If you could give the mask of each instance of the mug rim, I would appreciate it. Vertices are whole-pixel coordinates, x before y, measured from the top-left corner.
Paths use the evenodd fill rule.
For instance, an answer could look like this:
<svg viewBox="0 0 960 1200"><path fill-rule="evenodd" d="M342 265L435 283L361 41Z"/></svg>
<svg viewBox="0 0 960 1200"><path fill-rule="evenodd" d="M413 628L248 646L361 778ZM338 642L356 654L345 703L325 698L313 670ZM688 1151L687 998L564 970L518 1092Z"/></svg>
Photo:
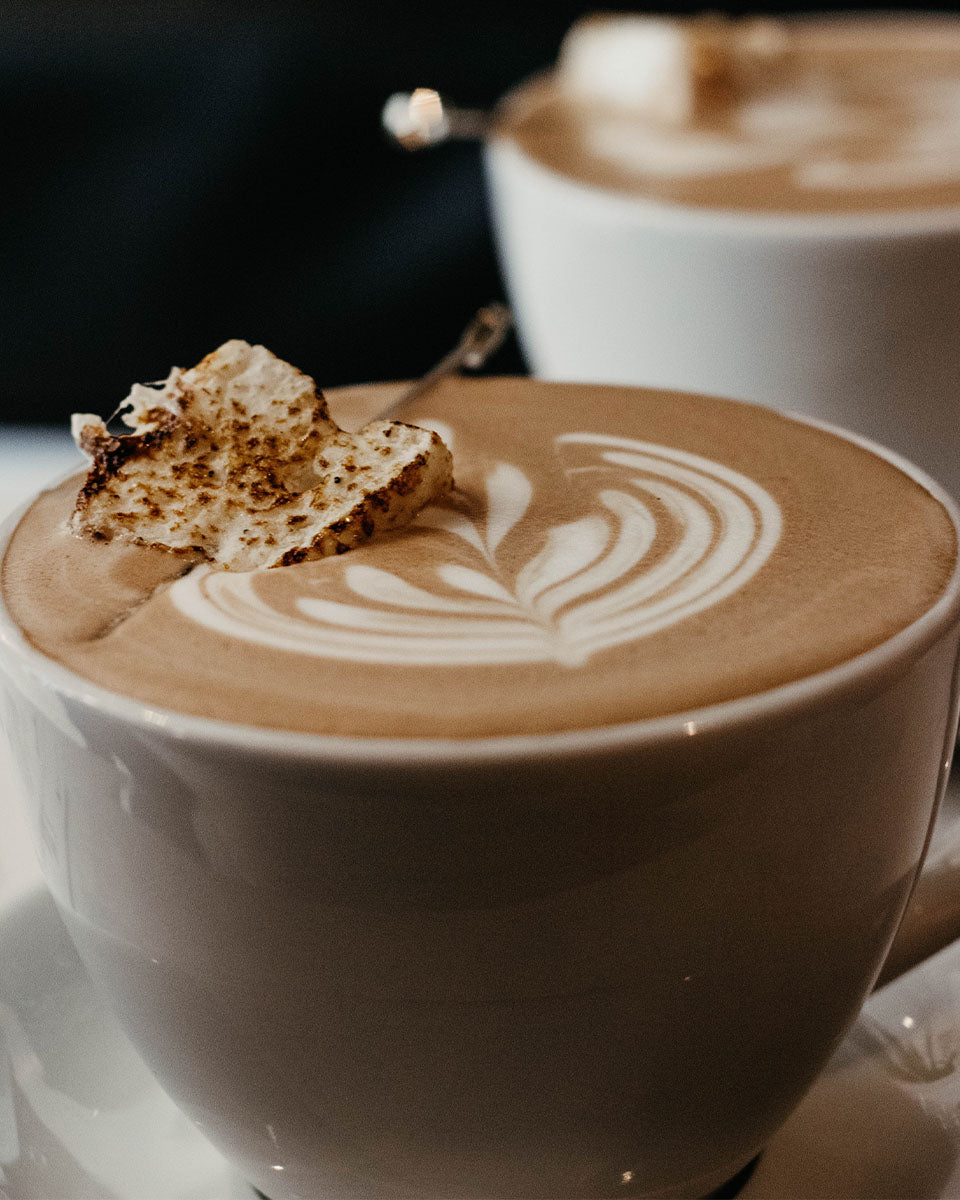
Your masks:
<svg viewBox="0 0 960 1200"><path fill-rule="evenodd" d="M883 672L898 663L917 659L952 625L960 625L960 507L939 483L905 457L866 437L817 418L787 410L773 410L788 418L835 435L886 461L926 490L945 509L955 532L954 566L941 594L927 610L889 638L829 668L756 693L666 715L592 727L529 734L503 734L480 737L378 737L300 732L184 713L123 695L84 677L34 647L9 613L0 588L0 676L11 674L4 660L7 655L44 687L126 725L185 744L193 744L292 761L337 763L356 766L502 763L561 761L601 753L614 753L642 745L663 745L748 724L774 720L816 707L861 680ZM30 496L0 523L0 569L14 531L37 497L77 472L68 471Z"/></svg>
<svg viewBox="0 0 960 1200"><path fill-rule="evenodd" d="M551 187L568 202L589 206L598 216L641 227L704 235L718 235L789 240L901 239L908 240L960 232L960 204L940 207L889 209L860 212L757 212L669 203L650 197L634 195L579 180L535 159L510 135L494 128L482 145L490 176L498 171L492 160L501 155Z"/></svg>

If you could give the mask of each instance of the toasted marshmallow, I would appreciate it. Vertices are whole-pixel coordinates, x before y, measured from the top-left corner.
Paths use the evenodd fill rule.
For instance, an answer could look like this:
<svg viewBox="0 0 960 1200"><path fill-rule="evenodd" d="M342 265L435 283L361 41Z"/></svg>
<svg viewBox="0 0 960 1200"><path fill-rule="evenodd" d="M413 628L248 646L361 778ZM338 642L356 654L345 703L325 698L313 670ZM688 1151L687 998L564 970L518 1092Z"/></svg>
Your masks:
<svg viewBox="0 0 960 1200"><path fill-rule="evenodd" d="M373 421L355 434L341 430L330 417L325 400L308 377L259 346L236 340L226 343L188 371L174 368L160 389L134 384L122 417L133 433L115 437L98 416L77 413L72 420L73 437L92 462L71 520L76 532L103 540L119 539L205 559L227 569L240 571L289 564L345 551L377 534L407 524L423 506L447 492L452 484L452 459L437 434L398 422Z"/></svg>
<svg viewBox="0 0 960 1200"><path fill-rule="evenodd" d="M757 73L782 60L788 51L787 34L779 23L764 19L736 22L721 17L673 18L634 14L591 16L576 22L566 35L560 51L557 74L559 87L572 97L632 111L654 121L675 125L688 123L707 110L729 100L745 82L755 80Z"/></svg>

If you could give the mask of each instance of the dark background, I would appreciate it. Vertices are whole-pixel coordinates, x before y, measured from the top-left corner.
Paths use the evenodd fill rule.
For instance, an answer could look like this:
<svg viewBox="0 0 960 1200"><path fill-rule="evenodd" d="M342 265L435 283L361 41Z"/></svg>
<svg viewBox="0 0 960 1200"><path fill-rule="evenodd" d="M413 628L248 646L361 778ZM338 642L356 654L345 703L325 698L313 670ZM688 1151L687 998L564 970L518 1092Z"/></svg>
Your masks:
<svg viewBox="0 0 960 1200"><path fill-rule="evenodd" d="M230 336L262 342L327 385L418 375L452 344L476 307L502 294L489 233L478 147L455 143L413 156L394 149L380 131L379 112L387 94L425 84L467 105L489 106L516 80L552 62L565 29L586 5L561 1L542 9L519 1L334 0L330 3L229 6L195 2L176 4L0 4L0 421L63 422L71 411L111 412L134 380L163 378L171 365L189 366ZM523 370L512 341L494 362L497 371ZM655 11L694 11L705 6L662 3ZM725 12L777 11L776 7L727 6Z"/></svg>

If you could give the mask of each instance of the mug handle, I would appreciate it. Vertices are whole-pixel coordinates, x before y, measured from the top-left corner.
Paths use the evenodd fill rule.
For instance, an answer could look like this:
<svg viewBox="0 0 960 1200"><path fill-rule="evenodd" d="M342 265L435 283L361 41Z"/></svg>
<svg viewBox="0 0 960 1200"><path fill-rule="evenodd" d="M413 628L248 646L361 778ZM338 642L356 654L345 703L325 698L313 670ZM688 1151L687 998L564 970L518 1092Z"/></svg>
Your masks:
<svg viewBox="0 0 960 1200"><path fill-rule="evenodd" d="M960 761L954 765L936 818L924 866L876 984L878 988L900 976L960 937Z"/></svg>

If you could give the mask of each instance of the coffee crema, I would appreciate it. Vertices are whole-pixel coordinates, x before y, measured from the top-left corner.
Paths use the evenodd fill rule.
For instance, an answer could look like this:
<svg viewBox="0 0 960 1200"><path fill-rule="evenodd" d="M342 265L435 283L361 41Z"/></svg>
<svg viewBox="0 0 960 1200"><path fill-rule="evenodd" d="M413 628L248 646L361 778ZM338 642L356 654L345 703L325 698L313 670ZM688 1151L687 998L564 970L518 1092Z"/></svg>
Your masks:
<svg viewBox="0 0 960 1200"><path fill-rule="evenodd" d="M326 734L401 737L467 737L583 729L676 713L761 692L835 666L888 639L932 607L952 574L958 548L949 514L923 487L889 462L846 440L756 405L652 390L499 379L447 381L409 407L409 420L438 431L454 452L456 488L449 500L426 509L410 526L336 558L247 573L210 570L154 549L82 540L66 527L78 485L75 479L39 496L15 530L3 563L3 594L12 617L40 651L107 689L166 708L241 723ZM396 389L384 386L330 394L332 412L347 427L360 424L389 401Z"/></svg>
<svg viewBox="0 0 960 1200"><path fill-rule="evenodd" d="M548 168L586 184L673 205L759 213L832 213L935 209L960 206L960 22L948 17L872 15L784 20L789 42L788 56L763 86L679 124L662 123L624 107L589 101L564 89L560 72L536 78L514 90L500 106L496 130Z"/></svg>

